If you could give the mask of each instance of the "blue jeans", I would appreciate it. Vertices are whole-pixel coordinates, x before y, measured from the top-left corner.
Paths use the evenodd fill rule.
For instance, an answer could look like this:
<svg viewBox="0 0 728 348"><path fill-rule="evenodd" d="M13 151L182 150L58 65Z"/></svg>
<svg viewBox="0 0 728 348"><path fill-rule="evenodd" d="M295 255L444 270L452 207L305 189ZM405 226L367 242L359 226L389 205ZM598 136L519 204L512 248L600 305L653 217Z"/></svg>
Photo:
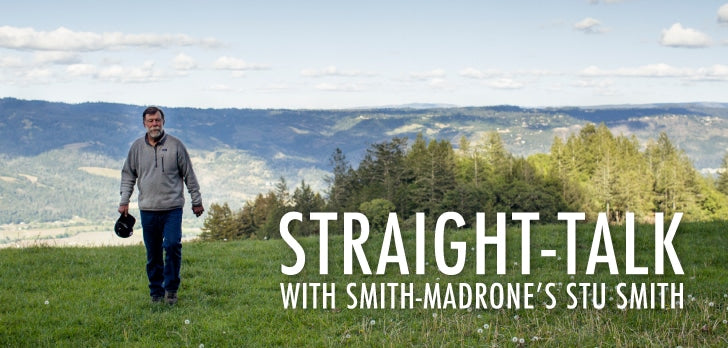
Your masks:
<svg viewBox="0 0 728 348"><path fill-rule="evenodd" d="M165 295L165 291L170 292L177 292L180 284L181 251L182 247L181 241L182 235L181 227L182 219L182 207L168 211L140 211L144 242L146 247L147 260L146 269L149 282L150 296L155 297L161 297ZM165 254L163 259L163 250Z"/></svg>

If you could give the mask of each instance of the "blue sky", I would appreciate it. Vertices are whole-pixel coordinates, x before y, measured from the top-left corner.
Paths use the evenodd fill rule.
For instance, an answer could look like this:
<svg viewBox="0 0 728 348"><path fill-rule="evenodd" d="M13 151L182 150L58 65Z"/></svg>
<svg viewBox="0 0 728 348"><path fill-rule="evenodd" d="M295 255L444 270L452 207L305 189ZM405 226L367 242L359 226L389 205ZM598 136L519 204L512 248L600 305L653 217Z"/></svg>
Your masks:
<svg viewBox="0 0 728 348"><path fill-rule="evenodd" d="M0 96L70 102L101 101L169 106L259 108L341 108L422 103L442 103L466 106L509 104L524 106L566 106L707 101L728 103L728 1L644 1L640 0L496 1L127 1L114 3L93 1L29 1L5 2L0 13Z"/></svg>

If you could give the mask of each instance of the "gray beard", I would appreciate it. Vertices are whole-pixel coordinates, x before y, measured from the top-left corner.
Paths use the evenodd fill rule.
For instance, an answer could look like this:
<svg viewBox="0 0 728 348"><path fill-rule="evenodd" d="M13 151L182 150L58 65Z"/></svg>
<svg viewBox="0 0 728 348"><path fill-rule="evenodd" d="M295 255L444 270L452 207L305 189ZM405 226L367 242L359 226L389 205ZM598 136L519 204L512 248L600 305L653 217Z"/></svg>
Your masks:
<svg viewBox="0 0 728 348"><path fill-rule="evenodd" d="M160 130L159 132L158 130L158 135L153 137L152 132L148 132L149 137L153 140L157 141L157 140L161 139L161 138L164 134L164 132Z"/></svg>

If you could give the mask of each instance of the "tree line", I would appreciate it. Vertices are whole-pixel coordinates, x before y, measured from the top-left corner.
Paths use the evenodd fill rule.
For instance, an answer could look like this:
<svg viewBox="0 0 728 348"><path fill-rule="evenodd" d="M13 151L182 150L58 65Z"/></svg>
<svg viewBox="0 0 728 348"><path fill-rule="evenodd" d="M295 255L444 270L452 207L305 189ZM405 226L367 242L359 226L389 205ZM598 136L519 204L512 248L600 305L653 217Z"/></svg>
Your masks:
<svg viewBox="0 0 728 348"><path fill-rule="evenodd" d="M371 145L358 165L354 167L339 148L329 157L333 173L325 179L329 187L323 195L312 190L303 180L291 195L283 177L274 189L243 204L240 210L232 211L227 204L213 204L204 223L202 239L279 238L279 220L287 211L300 211L306 218L311 211L362 212L368 217L373 231L384 229L388 212L397 212L403 228L414 228L414 214L423 211L428 217L427 224L434 224L436 217L447 211L458 211L470 226L474 224L476 212L484 212L489 225L495 224L496 212L540 212L540 222L556 222L558 212L574 211L585 212L588 220L594 221L599 212L605 212L612 223L623 223L626 211L634 212L639 221L651 223L655 212L664 212L668 218L676 212L683 212L688 220L719 220L728 216L728 172L724 171L715 179L703 176L695 169L685 153L673 144L664 132L643 147L635 137L616 136L604 125L588 124L565 139L555 137L549 153L535 154L527 157L515 156L508 152L498 132L494 131L475 141L462 136L456 149L448 140L426 139L420 132L410 145L407 138L399 137ZM318 223L305 220L291 225L293 235L304 236L317 233ZM330 229L333 233L344 231L338 220ZM722 167L728 166L727 154Z"/></svg>

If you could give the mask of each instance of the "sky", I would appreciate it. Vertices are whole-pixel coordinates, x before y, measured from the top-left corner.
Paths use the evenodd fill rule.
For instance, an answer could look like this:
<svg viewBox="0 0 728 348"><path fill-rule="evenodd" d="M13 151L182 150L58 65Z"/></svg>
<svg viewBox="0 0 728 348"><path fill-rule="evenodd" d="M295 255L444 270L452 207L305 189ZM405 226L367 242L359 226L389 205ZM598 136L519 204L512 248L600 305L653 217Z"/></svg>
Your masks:
<svg viewBox="0 0 728 348"><path fill-rule="evenodd" d="M376 1L182 1L3 1L0 12L0 97L75 103L103 101L143 105L210 108L294 108L317 109L370 107L422 103L449 104L460 106L516 105L530 107L693 102L728 102L728 0L673 1L617 0L509 1Z"/></svg>

